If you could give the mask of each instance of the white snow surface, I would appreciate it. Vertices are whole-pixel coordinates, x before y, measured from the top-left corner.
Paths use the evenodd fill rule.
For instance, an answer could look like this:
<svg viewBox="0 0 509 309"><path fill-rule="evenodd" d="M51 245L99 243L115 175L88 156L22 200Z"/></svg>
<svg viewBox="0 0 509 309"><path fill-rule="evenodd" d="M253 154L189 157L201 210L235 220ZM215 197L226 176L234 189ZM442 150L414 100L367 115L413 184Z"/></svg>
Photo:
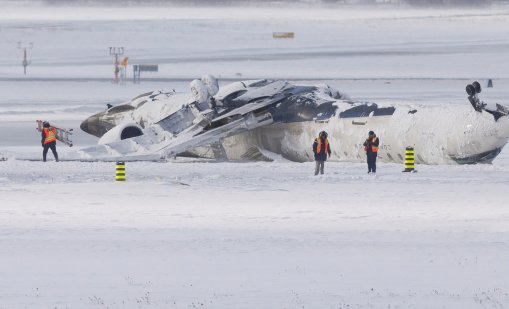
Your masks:
<svg viewBox="0 0 509 309"><path fill-rule="evenodd" d="M6 308L90 308L95 306L107 308L383 308L428 308L432 307L477 308L503 308L509 301L507 281L509 274L508 220L509 210L506 201L509 166L509 156L504 153L503 164L491 166L418 166L418 174L401 173L402 165L381 164L377 176L366 175L364 164L327 163L325 176L313 176L313 163L218 163L179 161L166 163L126 162L127 183L114 183L115 163L49 162L45 164L13 160L0 163L0 193L2 198L0 240L1 259L0 304Z"/></svg>
<svg viewBox="0 0 509 309"><path fill-rule="evenodd" d="M212 74L220 78L241 76L249 78L265 77L280 78L320 78L325 79L348 78L505 78L509 71L509 63L506 57L509 44L509 7L499 7L465 10L416 10L382 7L369 10L352 7L326 7L296 8L291 6L275 8L234 7L230 8L180 8L176 7L156 8L128 7L124 8L34 7L4 7L0 5L0 77L24 77L21 65L23 51L17 49L20 41L24 47L33 42L33 49L28 50L30 77L104 78L113 76L113 58L109 53L109 46L123 46L131 64L159 64L159 72L142 74L147 77L176 77L194 79L206 74ZM295 33L295 39L273 39L272 34L280 31L291 31ZM132 76L132 68L128 67L128 76Z"/></svg>
<svg viewBox="0 0 509 309"><path fill-rule="evenodd" d="M509 210L507 199L509 176L509 151L506 147L492 165L450 166L419 166L416 174L401 173L403 165L379 164L377 176L367 175L364 163L326 163L325 176L313 176L314 163L232 163L185 159L166 162L127 162L127 183L115 183L115 163L53 162L49 152L49 162L15 160L20 154L40 158L40 136L35 130L35 119L44 119L64 127L73 127L75 147L94 145L98 140L79 131L79 122L104 108L106 103L117 104L149 90L168 89L188 92L189 81L209 72L219 77L268 78L319 79L311 82L328 83L355 99L387 103L446 104L449 111L457 104L468 104L463 87L474 79L494 78L494 88L483 89L483 100L506 103L509 96L508 8L431 11L384 9L373 11L350 9L226 9L125 9L31 8L21 7L0 8L0 156L9 160L0 162L0 308L507 308L509 303ZM148 76L178 79L173 83L169 81L114 85L104 79L112 77L112 60L106 47L124 45L132 63L160 63L160 71ZM26 81L22 74L19 40L35 42ZM272 40L272 31L296 31L295 40ZM58 145L61 154L74 149Z"/></svg>

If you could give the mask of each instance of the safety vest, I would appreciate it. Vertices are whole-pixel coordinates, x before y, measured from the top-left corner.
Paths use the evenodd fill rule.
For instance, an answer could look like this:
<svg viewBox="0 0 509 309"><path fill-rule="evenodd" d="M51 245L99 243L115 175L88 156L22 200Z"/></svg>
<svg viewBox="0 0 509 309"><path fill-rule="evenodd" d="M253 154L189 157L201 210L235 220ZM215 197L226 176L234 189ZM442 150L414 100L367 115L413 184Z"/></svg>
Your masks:
<svg viewBox="0 0 509 309"><path fill-rule="evenodd" d="M321 138L317 138L318 141L316 142L318 143L317 146L316 153L318 154L320 153L322 148L321 149L322 145L322 140ZM329 150L329 144L328 139L325 139L325 153L327 154Z"/></svg>
<svg viewBox="0 0 509 309"><path fill-rule="evenodd" d="M374 142L379 139L376 137L375 137L372 142L373 142L372 145L372 151L373 153L377 153L378 151L378 147L376 146L374 146Z"/></svg>
<svg viewBox="0 0 509 309"><path fill-rule="evenodd" d="M124 57L121 62L121 66L126 67L127 67L128 63L128 57Z"/></svg>
<svg viewBox="0 0 509 309"><path fill-rule="evenodd" d="M374 142L379 138L375 137L371 142L371 150L373 153L377 153L378 151L378 147L376 146L374 146ZM367 148L368 150L367 146L364 146L364 151L367 152Z"/></svg>
<svg viewBox="0 0 509 309"><path fill-rule="evenodd" d="M46 138L45 136L44 144L47 144L56 141L56 129L52 127L50 128L52 129L44 128L43 130L45 134Z"/></svg>

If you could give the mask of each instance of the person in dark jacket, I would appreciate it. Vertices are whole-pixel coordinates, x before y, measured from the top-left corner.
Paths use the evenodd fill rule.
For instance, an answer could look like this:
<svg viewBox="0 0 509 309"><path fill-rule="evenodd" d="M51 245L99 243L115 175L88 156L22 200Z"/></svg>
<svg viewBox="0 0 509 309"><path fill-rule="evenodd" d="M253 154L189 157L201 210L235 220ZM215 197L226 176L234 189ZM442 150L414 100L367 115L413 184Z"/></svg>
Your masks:
<svg viewBox="0 0 509 309"><path fill-rule="evenodd" d="M369 135L363 145L364 145L364 149L366 153L367 157L368 170L368 174L372 172L372 173L376 173L376 161L378 150L379 144L379 140L378 138L373 131L369 131Z"/></svg>
<svg viewBox="0 0 509 309"><path fill-rule="evenodd" d="M313 151L316 163L315 171L315 175L318 175L318 173L324 174L324 164L327 159L327 154L330 158L331 151L330 146L328 140L328 134L324 131L319 133L318 139L317 137L313 144Z"/></svg>
<svg viewBox="0 0 509 309"><path fill-rule="evenodd" d="M43 162L46 162L46 160L48 149L51 149L56 161L58 162L58 155L56 149L56 129L52 127L51 127L49 123L45 121L43 123L42 138L41 142L43 149Z"/></svg>

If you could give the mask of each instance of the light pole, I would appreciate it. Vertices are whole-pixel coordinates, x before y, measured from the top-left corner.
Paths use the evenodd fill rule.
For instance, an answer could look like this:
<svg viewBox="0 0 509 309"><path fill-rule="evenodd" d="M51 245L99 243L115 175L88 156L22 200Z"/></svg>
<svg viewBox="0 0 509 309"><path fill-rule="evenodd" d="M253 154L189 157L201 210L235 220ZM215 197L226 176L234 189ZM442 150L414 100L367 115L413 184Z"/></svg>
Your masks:
<svg viewBox="0 0 509 309"><path fill-rule="evenodd" d="M120 69L119 67L118 56L124 54L124 47L109 47L109 49L110 55L111 55L115 57L114 68L115 79L115 83L118 83L119 81L119 75Z"/></svg>
<svg viewBox="0 0 509 309"><path fill-rule="evenodd" d="M27 71L27 66L32 62L27 59L27 48L32 49L34 44L33 42L30 42L28 47L26 46L22 46L22 42L20 40L18 43L18 49L23 49L23 58L22 65L24 68L24 75L26 75Z"/></svg>

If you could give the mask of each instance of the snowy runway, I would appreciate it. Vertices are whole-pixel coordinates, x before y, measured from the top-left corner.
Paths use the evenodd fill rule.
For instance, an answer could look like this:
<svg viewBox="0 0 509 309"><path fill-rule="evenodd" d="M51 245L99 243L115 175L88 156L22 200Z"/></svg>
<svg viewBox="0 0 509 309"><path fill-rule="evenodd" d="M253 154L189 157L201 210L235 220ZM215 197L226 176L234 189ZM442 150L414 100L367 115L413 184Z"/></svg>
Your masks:
<svg viewBox="0 0 509 309"><path fill-rule="evenodd" d="M286 308L316 307L325 308L358 307L411 307L424 308L439 303L447 307L475 308L481 306L500 308L509 301L507 285L509 252L507 223L509 211L504 202L508 179L506 167L484 166L422 166L417 174L402 174L400 165L382 164L376 177L364 175L364 164L332 163L326 165L326 176L312 176L313 165L292 163L127 163L127 183L114 183L114 163L38 162L2 161L1 184L11 184L0 189L2 198L0 241L2 282L2 306L90 307L97 304L104 307L207 308Z"/></svg>

